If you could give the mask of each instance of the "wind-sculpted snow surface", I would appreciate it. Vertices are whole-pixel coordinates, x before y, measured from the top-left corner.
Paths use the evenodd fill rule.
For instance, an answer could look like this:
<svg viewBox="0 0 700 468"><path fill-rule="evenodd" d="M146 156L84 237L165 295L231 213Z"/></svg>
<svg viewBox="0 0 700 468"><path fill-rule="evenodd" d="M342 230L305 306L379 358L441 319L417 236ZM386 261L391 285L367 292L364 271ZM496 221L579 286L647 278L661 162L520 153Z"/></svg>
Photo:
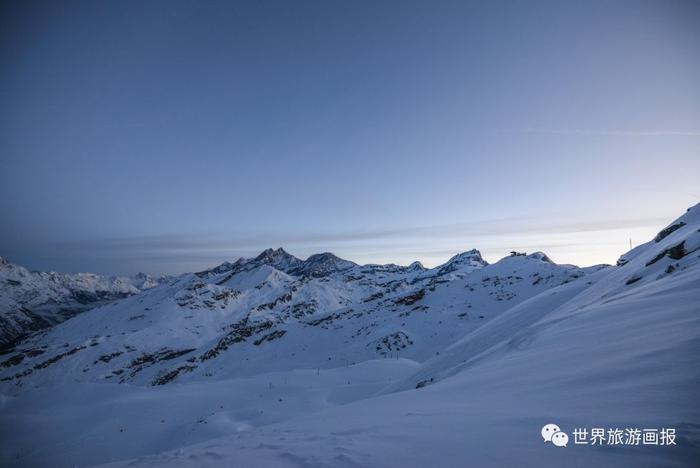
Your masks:
<svg viewBox="0 0 700 468"><path fill-rule="evenodd" d="M692 466L700 457L700 408L696 396L700 375L696 360L700 352L700 208L696 205L652 240L622 256L617 266L579 267L554 264L545 254L514 254L488 266L474 250L457 256L444 265L428 270L419 265L356 265L325 253L302 261L279 249L194 274L184 275L138 295L87 312L26 340L4 356L0 367L0 425L14 428L0 442L0 463L21 466L69 466L112 462L116 466L366 466L370 467L475 466ZM593 446L574 443L572 431L577 427L674 428L678 435L673 446ZM554 422L571 439L566 448L542 443L541 427Z"/></svg>

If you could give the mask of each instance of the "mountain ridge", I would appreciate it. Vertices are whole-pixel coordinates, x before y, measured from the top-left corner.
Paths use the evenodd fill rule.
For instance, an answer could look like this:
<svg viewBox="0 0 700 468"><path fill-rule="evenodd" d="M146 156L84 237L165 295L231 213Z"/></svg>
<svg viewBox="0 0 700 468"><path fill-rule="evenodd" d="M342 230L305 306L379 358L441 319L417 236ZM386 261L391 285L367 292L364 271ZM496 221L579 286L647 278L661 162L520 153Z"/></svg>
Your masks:
<svg viewBox="0 0 700 468"><path fill-rule="evenodd" d="M172 277L151 289L93 309L26 338L0 357L0 392L5 403L0 422L16 429L0 442L0 463L73 465L114 462L114 466L190 466L209 459L236 466L278 466L287 455L308 464L334 466L338 452L347 455L348 464L364 466L369 459L383 466L426 466L438 448L446 460L484 465L516 459L540 463L542 418L555 421L567 430L585 424L677 427L685 442L670 454L671 465L683 466L697 457L698 435L690 429L700 420L700 412L695 395L700 376L693 360L700 348L700 323L696 305L700 298L700 203L658 233L657 237L622 255L617 266L603 265L582 268L557 264L543 253L515 253L487 265L475 250L468 251L433 269L392 265L337 265L338 257L320 253L321 275L290 272L303 265L281 249L269 249L253 258L227 262L203 272ZM576 454L585 465L610 465L600 449ZM631 465L644 465L650 452L632 449L619 455ZM508 452L492 437L495 433L510 440ZM557 461L566 466L565 451L551 452ZM63 430L41 432L46 425Z"/></svg>
<svg viewBox="0 0 700 468"><path fill-rule="evenodd" d="M91 273L64 274L52 272L31 271L0 256L0 346L6 346L30 332L42 329L59 323L94 306L129 296L157 286L162 279L156 279L144 273L138 273L130 277L108 276Z"/></svg>

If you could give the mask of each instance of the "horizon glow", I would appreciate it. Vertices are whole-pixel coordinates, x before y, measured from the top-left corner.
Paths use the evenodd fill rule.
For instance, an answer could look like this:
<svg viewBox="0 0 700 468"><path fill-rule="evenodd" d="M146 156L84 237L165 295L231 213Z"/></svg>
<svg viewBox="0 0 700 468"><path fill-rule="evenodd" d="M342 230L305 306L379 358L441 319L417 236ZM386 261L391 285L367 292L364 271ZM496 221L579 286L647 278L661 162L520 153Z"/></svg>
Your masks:
<svg viewBox="0 0 700 468"><path fill-rule="evenodd" d="M632 245L644 243L700 199L700 87L696 86L700 70L700 6L697 2L571 1L505 2L251 2L177 1L133 2L4 2L0 7L0 91L4 104L0 112L0 256L32 269L74 272L173 274L196 270L279 246L301 258L326 250L354 262L439 265L457 253L475 248L491 263L513 251L545 251L555 262L585 265L612 263Z"/></svg>

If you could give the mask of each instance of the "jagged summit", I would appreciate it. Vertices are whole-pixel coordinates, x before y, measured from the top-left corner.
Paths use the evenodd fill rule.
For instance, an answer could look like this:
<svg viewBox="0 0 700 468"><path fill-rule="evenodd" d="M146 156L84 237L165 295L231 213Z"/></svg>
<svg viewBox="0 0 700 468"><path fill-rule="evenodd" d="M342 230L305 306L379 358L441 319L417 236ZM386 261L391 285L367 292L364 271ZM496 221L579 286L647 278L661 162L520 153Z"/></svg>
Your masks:
<svg viewBox="0 0 700 468"><path fill-rule="evenodd" d="M436 268L438 276L456 272L466 273L486 266L489 264L482 257L480 251L476 249L473 249L468 251L460 253L452 257L445 263L437 267Z"/></svg>
<svg viewBox="0 0 700 468"><path fill-rule="evenodd" d="M311 255L306 260L302 260L290 254L280 247L276 249L269 248L265 250L250 262L255 265L269 265L288 274L295 276L305 276L316 277L325 276L332 273L346 270L357 265L353 262L342 259L329 252L325 252Z"/></svg>
<svg viewBox="0 0 700 468"><path fill-rule="evenodd" d="M277 248L278 249L268 248L262 251L254 260L260 262L264 262L281 258L289 259L293 258L298 260L297 258L287 252L281 247Z"/></svg>
<svg viewBox="0 0 700 468"><path fill-rule="evenodd" d="M303 263L300 259L286 252L282 247L276 249L270 248L264 250L254 258L240 258L234 262L227 261L215 267L195 273L198 277L206 278L224 273L228 273L232 275L244 270L250 270L265 265L267 265L284 272L288 272L298 267Z"/></svg>
<svg viewBox="0 0 700 468"><path fill-rule="evenodd" d="M407 268L406 266L406 270L411 272L416 271L425 271L428 269L419 261L413 261Z"/></svg>
<svg viewBox="0 0 700 468"><path fill-rule="evenodd" d="M353 262L342 259L329 252L321 253L312 255L304 261L280 248L269 248L264 250L254 258L246 259L240 259L233 263L225 262L214 268L198 272L197 276L205 278L227 272L232 275L244 270L251 270L266 265L293 276L303 276L320 277L336 272L344 271L358 265Z"/></svg>
<svg viewBox="0 0 700 468"><path fill-rule="evenodd" d="M302 262L300 259L286 252L283 248L280 247L276 249L269 248L260 253L253 261L255 263L269 265L281 271L287 272L291 269L297 268Z"/></svg>
<svg viewBox="0 0 700 468"><path fill-rule="evenodd" d="M325 252L312 255L305 260L299 267L289 272L293 275L317 277L325 276L331 273L343 271L358 265L353 262L342 259L329 252Z"/></svg>
<svg viewBox="0 0 700 468"><path fill-rule="evenodd" d="M195 273L196 276L205 277L214 274L219 274L230 271L234 270L246 261L242 258L240 258L234 262L226 261L216 267L198 272Z"/></svg>

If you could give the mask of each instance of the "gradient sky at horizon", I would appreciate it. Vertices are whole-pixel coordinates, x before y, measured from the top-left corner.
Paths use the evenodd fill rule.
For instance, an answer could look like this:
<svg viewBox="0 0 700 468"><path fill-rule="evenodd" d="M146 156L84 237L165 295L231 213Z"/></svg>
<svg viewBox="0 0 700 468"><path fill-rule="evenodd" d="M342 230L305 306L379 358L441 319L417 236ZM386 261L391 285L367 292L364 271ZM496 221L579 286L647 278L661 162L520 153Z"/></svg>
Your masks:
<svg viewBox="0 0 700 468"><path fill-rule="evenodd" d="M581 264L611 263L633 243L642 243L700 199L700 1L538 1L534 2L396 1L172 1L7 1L0 8L0 256L33 269L127 274L142 270L154 274L192 271L279 245L301 257L325 250L357 262L440 264L456 253L478 247L490 262L514 250L547 252L556 262Z"/></svg>

